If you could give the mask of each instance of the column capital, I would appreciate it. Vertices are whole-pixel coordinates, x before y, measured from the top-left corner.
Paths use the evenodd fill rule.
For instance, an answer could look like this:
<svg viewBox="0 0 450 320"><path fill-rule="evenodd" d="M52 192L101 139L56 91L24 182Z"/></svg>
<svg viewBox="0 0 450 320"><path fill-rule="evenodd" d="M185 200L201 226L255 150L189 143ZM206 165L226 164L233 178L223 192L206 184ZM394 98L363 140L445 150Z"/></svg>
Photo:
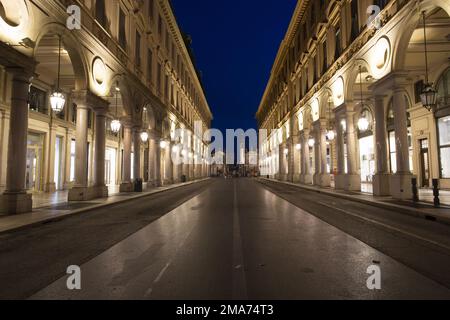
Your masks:
<svg viewBox="0 0 450 320"><path fill-rule="evenodd" d="M97 112L97 110L100 110L107 111L109 106L109 102L103 98L93 93L89 90L79 90L77 91L73 91L72 93L72 97L73 101L77 104L77 109L78 107L85 108L90 108Z"/></svg>

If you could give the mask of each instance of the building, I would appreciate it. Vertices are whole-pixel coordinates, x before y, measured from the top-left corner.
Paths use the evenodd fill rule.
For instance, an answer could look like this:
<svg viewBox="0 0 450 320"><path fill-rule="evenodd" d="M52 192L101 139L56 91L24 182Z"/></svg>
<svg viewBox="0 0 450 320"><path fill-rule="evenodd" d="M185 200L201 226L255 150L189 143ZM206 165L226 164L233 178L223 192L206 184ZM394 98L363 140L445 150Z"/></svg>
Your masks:
<svg viewBox="0 0 450 320"><path fill-rule="evenodd" d="M200 122L203 130L209 128L212 117L197 71L191 57L189 43L179 28L168 0L76 0L72 1L46 0L1 0L0 5L0 185L1 213L16 213L32 211L32 193L68 190L68 200L87 200L108 195L108 187L119 186L122 191L133 191L133 181L140 179L155 186L207 176L206 147L201 135L194 133L194 122ZM174 164L170 155L179 152L189 155L190 163ZM65 101L63 110L57 110L62 97ZM176 135L177 129L184 129L183 134ZM184 144L183 151L175 144Z"/></svg>
<svg viewBox="0 0 450 320"><path fill-rule="evenodd" d="M284 39L281 44L264 94L256 115L260 129L268 129L269 138L260 144L260 169L273 178L345 190L368 191L376 195L390 195L398 199L410 199L412 178L416 176L420 187L429 187L434 179L438 179L441 188L450 189L450 2L438 0L409 1L405 0L345 0L301 1L297 5ZM422 99L428 81L432 83L429 98L436 98L436 103L422 103ZM425 47L428 52L425 60Z"/></svg>

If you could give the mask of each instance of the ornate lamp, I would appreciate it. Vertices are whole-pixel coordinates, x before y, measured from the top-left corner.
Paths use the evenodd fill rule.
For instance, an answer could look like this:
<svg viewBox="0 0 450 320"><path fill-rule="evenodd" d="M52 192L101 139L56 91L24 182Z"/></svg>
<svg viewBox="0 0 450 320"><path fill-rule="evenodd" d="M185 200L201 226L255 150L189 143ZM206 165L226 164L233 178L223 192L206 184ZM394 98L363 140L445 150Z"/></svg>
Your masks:
<svg viewBox="0 0 450 320"><path fill-rule="evenodd" d="M116 99L115 114L115 118L112 120L111 125L111 131L115 134L116 134L120 131L121 127L121 123L117 116L118 102L118 95L120 90L118 86L118 84L115 89L116 93Z"/></svg>
<svg viewBox="0 0 450 320"><path fill-rule="evenodd" d="M309 147L313 147L315 143L315 139L314 138L310 138L308 141L308 143Z"/></svg>
<svg viewBox="0 0 450 320"><path fill-rule="evenodd" d="M50 96L50 101L51 107L54 112L59 113L63 110L65 103L65 98L60 89L60 84L61 62L61 36L59 36L58 60L58 68L57 83L55 92Z"/></svg>
<svg viewBox="0 0 450 320"><path fill-rule="evenodd" d="M421 100L423 107L430 111L436 112L436 105L437 96L437 92L433 87L431 83L429 83L428 70L428 56L427 49L426 26L426 20L425 11L422 11L423 20L424 38L424 44L425 64L426 72L425 76L426 78L426 82L420 95Z"/></svg>
<svg viewBox="0 0 450 320"><path fill-rule="evenodd" d="M335 131L332 124L331 117L332 108L333 100L331 96L330 96L328 101L329 103L329 112L328 127L326 135L327 140L330 141L334 140L335 136Z"/></svg>
<svg viewBox="0 0 450 320"><path fill-rule="evenodd" d="M147 132L148 131L143 131L140 136L143 143L146 143L148 140L149 136Z"/></svg>

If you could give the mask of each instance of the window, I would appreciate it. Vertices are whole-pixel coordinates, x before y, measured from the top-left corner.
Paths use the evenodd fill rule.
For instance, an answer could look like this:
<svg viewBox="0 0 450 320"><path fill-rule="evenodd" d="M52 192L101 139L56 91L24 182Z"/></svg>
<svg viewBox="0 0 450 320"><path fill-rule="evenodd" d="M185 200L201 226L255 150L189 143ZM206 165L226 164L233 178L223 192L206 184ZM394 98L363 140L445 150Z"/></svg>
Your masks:
<svg viewBox="0 0 450 320"><path fill-rule="evenodd" d="M446 116L438 119L437 121L438 125L439 137L440 165L441 178L450 178L450 116Z"/></svg>
<svg viewBox="0 0 450 320"><path fill-rule="evenodd" d="M373 3L376 5L380 7L380 9L383 9L389 1L390 0L377 0Z"/></svg>
<svg viewBox="0 0 450 320"><path fill-rule="evenodd" d="M148 14L150 22L152 22L154 18L154 0L149 0L148 7Z"/></svg>
<svg viewBox="0 0 450 320"><path fill-rule="evenodd" d="M135 52L135 58L136 66L139 67L141 66L141 36L139 32L140 31L136 31L136 35Z"/></svg>
<svg viewBox="0 0 450 320"><path fill-rule="evenodd" d="M119 8L119 44L122 48L122 49L126 50L127 43L126 42L126 29L125 31L126 25L126 18L125 14L121 8Z"/></svg>
<svg viewBox="0 0 450 320"><path fill-rule="evenodd" d="M322 74L326 72L328 65L328 60L327 47L326 40L325 40L322 45L323 58L322 73Z"/></svg>
<svg viewBox="0 0 450 320"><path fill-rule="evenodd" d="M72 115L71 122L75 124L77 119L77 106L74 102L72 105L72 112L71 117Z"/></svg>
<svg viewBox="0 0 450 320"><path fill-rule="evenodd" d="M340 56L342 52L342 41L341 28L338 26L336 26L335 31L335 59L338 59Z"/></svg>
<svg viewBox="0 0 450 320"><path fill-rule="evenodd" d="M153 54L151 50L149 48L147 56L147 80L150 82L152 82L152 77L153 69L152 65L153 61Z"/></svg>
<svg viewBox="0 0 450 320"><path fill-rule="evenodd" d="M441 178L450 178L450 68L448 68L439 79L437 87L437 107L436 118L439 140L438 142L439 146L440 168Z"/></svg>
<svg viewBox="0 0 450 320"><path fill-rule="evenodd" d="M159 14L158 16L158 34L161 38L162 34L162 18Z"/></svg>
<svg viewBox="0 0 450 320"><path fill-rule="evenodd" d="M415 103L417 103L421 102L420 94L422 93L424 86L424 80L420 80L416 82L415 81L414 87L414 91Z"/></svg>
<svg viewBox="0 0 450 320"><path fill-rule="evenodd" d="M351 17L352 21L351 34L351 39L352 41L356 39L360 32L359 27L359 21L358 4L358 0L352 0L351 3Z"/></svg>
<svg viewBox="0 0 450 320"><path fill-rule="evenodd" d="M48 114L47 99L47 93L44 91L37 88L33 86L30 87L29 100L29 106L30 110L31 110L45 114Z"/></svg>
<svg viewBox="0 0 450 320"><path fill-rule="evenodd" d="M104 0L96 0L95 13L95 18L99 23L101 26L106 27L106 21L105 2Z"/></svg>
<svg viewBox="0 0 450 320"><path fill-rule="evenodd" d="M161 68L162 68L160 63L158 61L157 76L157 91L159 95L161 92Z"/></svg>

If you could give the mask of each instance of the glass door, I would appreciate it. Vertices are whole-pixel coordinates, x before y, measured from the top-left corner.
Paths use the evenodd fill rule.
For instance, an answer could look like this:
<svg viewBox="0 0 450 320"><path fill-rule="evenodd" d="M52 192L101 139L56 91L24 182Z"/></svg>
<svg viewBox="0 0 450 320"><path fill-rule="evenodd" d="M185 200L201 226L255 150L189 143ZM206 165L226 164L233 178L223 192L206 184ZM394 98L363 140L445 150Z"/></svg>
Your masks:
<svg viewBox="0 0 450 320"><path fill-rule="evenodd" d="M430 185L429 164L429 146L428 139L424 139L420 140L420 156L421 174L420 172L421 180L421 187L429 187Z"/></svg>

